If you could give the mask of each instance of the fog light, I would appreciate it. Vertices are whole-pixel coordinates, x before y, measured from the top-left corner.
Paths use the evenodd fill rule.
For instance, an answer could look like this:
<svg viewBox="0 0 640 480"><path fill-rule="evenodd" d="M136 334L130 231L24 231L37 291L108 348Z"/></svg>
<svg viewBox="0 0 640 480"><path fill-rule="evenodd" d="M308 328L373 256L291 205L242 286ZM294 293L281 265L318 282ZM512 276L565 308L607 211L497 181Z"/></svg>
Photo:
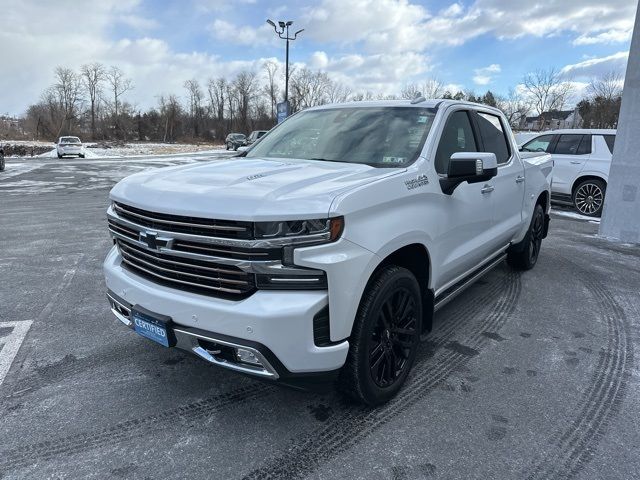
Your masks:
<svg viewBox="0 0 640 480"><path fill-rule="evenodd" d="M238 361L249 364L263 366L257 357L252 351L241 348L236 348L236 354Z"/></svg>

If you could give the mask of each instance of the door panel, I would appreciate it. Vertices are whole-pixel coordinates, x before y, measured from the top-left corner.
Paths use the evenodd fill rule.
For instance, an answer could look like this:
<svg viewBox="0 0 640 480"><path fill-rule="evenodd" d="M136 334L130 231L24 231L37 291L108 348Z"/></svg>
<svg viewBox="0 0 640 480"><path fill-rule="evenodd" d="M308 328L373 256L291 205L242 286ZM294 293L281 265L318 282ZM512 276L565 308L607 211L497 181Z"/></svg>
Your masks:
<svg viewBox="0 0 640 480"><path fill-rule="evenodd" d="M516 155L511 151L511 147L506 135L506 129L500 117L486 112L478 112L475 117L481 138L483 150L495 154L498 162L498 175L486 183L494 188L490 195L492 199L492 219L491 234L489 240L494 251L508 244L521 227L522 215L522 208L525 188L524 181L524 166ZM537 140L532 140L531 144L537 148L548 148L549 138L545 146L544 137Z"/></svg>
<svg viewBox="0 0 640 480"><path fill-rule="evenodd" d="M491 253L492 245L491 241L492 207L491 195L481 193L484 183L470 184L465 182L458 186L451 196L443 194L439 199L442 215L440 219L433 219L438 223L433 227L437 232L435 239L438 259L440 264L440 274L435 287L438 288L475 266ZM478 151L478 135L472 126L470 114L465 110L456 110L450 114L441 133L434 161L436 172L443 175L447 170L450 157L453 153Z"/></svg>
<svg viewBox="0 0 640 480"><path fill-rule="evenodd" d="M591 155L591 145L592 139L590 135L574 134L564 134L559 136L553 150L552 157L554 161L552 193L571 194L571 189L573 184L589 159Z"/></svg>

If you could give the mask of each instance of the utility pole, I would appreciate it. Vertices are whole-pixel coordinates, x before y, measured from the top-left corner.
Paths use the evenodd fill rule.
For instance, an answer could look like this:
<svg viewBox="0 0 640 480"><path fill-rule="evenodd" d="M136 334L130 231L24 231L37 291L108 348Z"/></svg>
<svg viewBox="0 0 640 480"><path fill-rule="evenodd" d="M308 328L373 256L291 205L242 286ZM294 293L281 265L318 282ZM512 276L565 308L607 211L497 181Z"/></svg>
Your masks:
<svg viewBox="0 0 640 480"><path fill-rule="evenodd" d="M635 243L640 243L640 154L640 136L638 136L638 126L640 122L640 8L635 19L635 26L630 48L617 133L599 232L601 236L622 242Z"/></svg>
<svg viewBox="0 0 640 480"><path fill-rule="evenodd" d="M289 28L293 23L293 21L279 21L277 27L274 22L267 18L266 22L274 28L274 30L278 37L286 41L285 72L285 93L284 104L278 104L278 123L284 120L289 114L288 90L289 76L289 45L290 41L294 41L297 37L304 29L296 31L292 38L289 35Z"/></svg>

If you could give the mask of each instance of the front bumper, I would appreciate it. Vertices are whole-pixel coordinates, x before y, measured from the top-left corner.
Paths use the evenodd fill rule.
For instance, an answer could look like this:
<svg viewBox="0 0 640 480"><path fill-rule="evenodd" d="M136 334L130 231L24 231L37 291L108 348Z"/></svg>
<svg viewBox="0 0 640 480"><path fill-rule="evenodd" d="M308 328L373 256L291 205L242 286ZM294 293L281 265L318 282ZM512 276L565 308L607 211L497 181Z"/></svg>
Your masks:
<svg viewBox="0 0 640 480"><path fill-rule="evenodd" d="M109 253L104 263L105 280L111 296L110 302L117 317L126 324L126 316L114 306L114 298L126 308L137 305L157 313L171 317L176 331L177 347L194 353L214 364L260 377L295 384L298 379L304 381L318 377L333 376L344 364L349 347L348 340L321 347L314 345L313 326L313 317L329 304L327 291L276 291L260 290L244 300L226 300L173 289L151 282L121 267L121 258L115 246ZM194 349L207 341L218 344L226 343L246 347L258 353L265 362L264 372L246 371L235 367L227 362L213 361Z"/></svg>

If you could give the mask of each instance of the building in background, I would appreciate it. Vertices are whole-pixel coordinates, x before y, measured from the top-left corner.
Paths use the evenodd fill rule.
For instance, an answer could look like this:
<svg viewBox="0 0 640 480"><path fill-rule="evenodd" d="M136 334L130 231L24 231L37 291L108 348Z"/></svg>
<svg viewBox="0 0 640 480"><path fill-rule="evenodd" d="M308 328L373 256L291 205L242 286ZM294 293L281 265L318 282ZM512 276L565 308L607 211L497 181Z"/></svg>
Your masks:
<svg viewBox="0 0 640 480"><path fill-rule="evenodd" d="M520 130L540 131L560 129L579 128L582 126L582 119L577 108L572 110L543 112L540 116L531 116L523 117L520 124Z"/></svg>

